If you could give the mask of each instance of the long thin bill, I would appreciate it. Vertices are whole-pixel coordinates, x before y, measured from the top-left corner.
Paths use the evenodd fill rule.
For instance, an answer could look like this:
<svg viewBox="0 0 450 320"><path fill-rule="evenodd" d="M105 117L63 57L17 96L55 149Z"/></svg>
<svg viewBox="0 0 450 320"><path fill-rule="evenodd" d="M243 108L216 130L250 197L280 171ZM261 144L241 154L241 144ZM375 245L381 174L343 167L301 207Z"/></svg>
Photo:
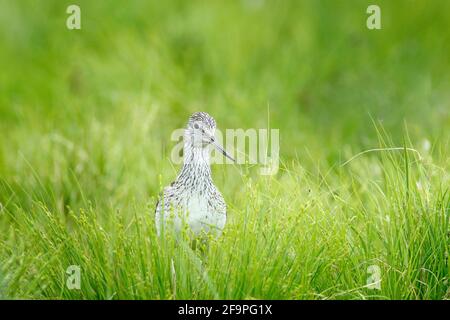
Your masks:
<svg viewBox="0 0 450 320"><path fill-rule="evenodd" d="M217 149L226 157L233 161L234 162L236 162L236 160L231 157L219 144L214 141L212 142Z"/></svg>

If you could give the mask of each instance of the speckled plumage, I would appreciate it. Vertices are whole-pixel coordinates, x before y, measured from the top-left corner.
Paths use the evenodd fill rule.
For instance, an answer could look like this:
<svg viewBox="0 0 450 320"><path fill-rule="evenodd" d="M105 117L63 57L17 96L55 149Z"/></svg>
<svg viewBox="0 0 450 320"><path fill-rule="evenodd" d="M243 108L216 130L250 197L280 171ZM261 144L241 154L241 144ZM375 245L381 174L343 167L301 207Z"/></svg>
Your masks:
<svg viewBox="0 0 450 320"><path fill-rule="evenodd" d="M155 214L156 227L159 235L162 227L173 226L176 231L180 231L184 223L188 224L194 234L209 233L220 234L226 223L226 204L221 194L212 181L210 166L210 155L209 144L215 144L214 137L216 122L211 116L204 112L196 112L190 117L184 133L183 166L175 181L164 189L158 201Z"/></svg>

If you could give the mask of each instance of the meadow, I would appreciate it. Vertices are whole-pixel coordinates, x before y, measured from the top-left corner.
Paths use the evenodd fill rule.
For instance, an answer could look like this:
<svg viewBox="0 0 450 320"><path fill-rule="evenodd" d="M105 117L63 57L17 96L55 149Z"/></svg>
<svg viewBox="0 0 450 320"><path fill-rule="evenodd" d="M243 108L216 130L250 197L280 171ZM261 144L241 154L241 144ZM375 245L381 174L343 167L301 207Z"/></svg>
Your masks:
<svg viewBox="0 0 450 320"><path fill-rule="evenodd" d="M368 1L319 0L301 1L244 0L240 1L76 1L81 9L81 30L66 29L68 1L0 1L0 299L449 299L450 228L449 224L450 40L450 1L375 1L381 8L382 30L369 30L366 25ZM180 166L171 163L171 131L184 126L190 114L205 110L216 119L219 128L276 128L280 130L280 167L277 175L260 176L258 164L212 165L213 178L228 204L228 222L222 236L197 249L173 237L157 238L154 225L154 211L159 191L174 179ZM69 266L79 267L80 289L67 286Z"/></svg>

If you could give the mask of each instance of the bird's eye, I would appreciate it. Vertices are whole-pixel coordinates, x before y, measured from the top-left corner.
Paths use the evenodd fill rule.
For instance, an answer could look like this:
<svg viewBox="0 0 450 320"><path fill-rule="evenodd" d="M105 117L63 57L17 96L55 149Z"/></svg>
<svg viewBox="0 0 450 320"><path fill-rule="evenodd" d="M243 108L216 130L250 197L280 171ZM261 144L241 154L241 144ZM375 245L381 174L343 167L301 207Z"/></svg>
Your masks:
<svg viewBox="0 0 450 320"><path fill-rule="evenodd" d="M198 124L199 123L195 123L194 125L194 129L199 129L200 128Z"/></svg>

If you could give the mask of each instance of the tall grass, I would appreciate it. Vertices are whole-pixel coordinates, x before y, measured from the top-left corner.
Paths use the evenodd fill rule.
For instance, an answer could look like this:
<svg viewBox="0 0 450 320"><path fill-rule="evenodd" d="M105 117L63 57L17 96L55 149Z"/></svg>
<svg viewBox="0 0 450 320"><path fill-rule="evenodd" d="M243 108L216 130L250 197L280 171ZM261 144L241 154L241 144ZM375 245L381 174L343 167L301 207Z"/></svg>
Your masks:
<svg viewBox="0 0 450 320"><path fill-rule="evenodd" d="M160 240L156 235L153 216L154 198L146 204L135 201L120 210L112 206L102 213L94 204L87 203L84 209L59 211L56 205L51 209L38 199L30 199L30 208L26 209L16 206L4 209L2 220L10 225L8 237L2 237L3 270L7 270L4 289L7 297L38 298L129 299L206 299L215 298L238 299L266 298L271 299L366 299L377 298L400 299L440 299L448 297L448 265L449 195L442 183L439 169L405 150L396 154L392 152L381 153L367 159L359 159L327 173L311 174L295 161L288 167L283 167L278 178L241 176L242 189L230 202L229 222L222 238L210 240L205 248L192 249L187 239L176 239L172 234ZM68 275L64 272L71 264L81 267L81 290L69 290L66 285ZM380 290L370 289L368 266L380 268Z"/></svg>

